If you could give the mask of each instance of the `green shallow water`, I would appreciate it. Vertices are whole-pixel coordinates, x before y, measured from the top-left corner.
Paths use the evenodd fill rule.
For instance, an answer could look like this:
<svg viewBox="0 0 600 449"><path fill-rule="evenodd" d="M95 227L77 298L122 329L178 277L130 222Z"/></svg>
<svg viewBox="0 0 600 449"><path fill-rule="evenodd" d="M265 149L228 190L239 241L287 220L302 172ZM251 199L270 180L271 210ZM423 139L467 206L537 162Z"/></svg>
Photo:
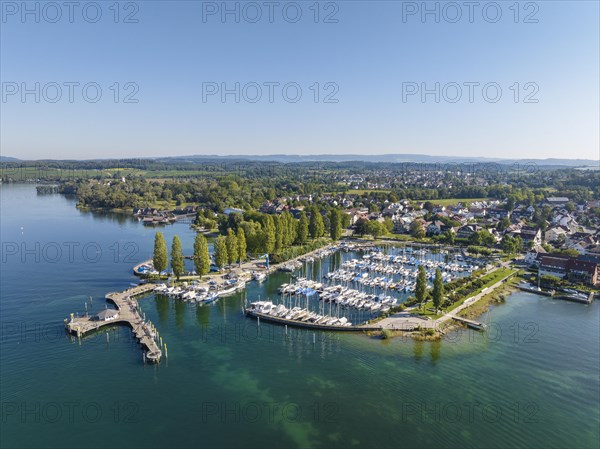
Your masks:
<svg viewBox="0 0 600 449"><path fill-rule="evenodd" d="M93 295L95 311L104 306L104 293L126 287L135 280L131 272L132 263L150 257L154 230L123 217L79 212L71 200L60 196L37 196L33 186L2 186L1 223L3 249L0 310L2 325L0 361L2 416L1 447L226 447L392 447L597 447L599 436L599 302L588 307L517 292L489 313L492 330L487 334L459 331L440 342L417 342L401 338L385 341L358 335L328 334L285 329L244 318L241 313L242 295L232 296L209 307L180 303L152 294L140 301L146 316L154 322L168 346L168 359L158 366L143 366L140 350L126 327L116 327L78 341L65 336L61 324L70 311L83 311L83 302ZM247 297L268 297L288 276L277 273L261 285L250 284ZM181 236L186 253L191 251L193 235L184 224L163 228L168 240L176 233ZM76 249L71 260L65 252L58 259L50 252L54 244L65 247L69 241L87 247L88 255ZM21 257L21 243L35 249L36 242L40 244L40 260L32 254Z"/></svg>

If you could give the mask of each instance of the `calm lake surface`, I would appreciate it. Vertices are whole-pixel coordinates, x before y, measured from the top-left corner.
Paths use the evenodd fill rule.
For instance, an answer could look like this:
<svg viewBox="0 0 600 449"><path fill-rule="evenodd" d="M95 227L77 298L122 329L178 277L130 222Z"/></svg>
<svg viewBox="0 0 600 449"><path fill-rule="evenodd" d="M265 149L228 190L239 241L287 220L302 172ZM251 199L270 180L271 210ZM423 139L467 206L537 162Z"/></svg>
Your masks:
<svg viewBox="0 0 600 449"><path fill-rule="evenodd" d="M489 313L490 331L486 334L463 331L452 333L442 342L421 342L400 338L388 341L357 335L329 334L290 330L286 338L283 328L247 319L241 313L243 293L222 300L211 306L199 306L150 295L139 301L147 317L155 324L168 347L168 359L157 366L143 365L141 351L127 327L116 327L79 340L64 334L63 321L72 311L84 312L84 302L93 296L93 311L104 309L106 292L123 289L136 280L131 269L135 263L150 258L155 230L122 216L93 214L76 210L74 200L58 195L38 196L33 185L0 185L2 250L0 316L0 390L2 413L1 447L171 447L252 447L393 448L404 447L597 447L599 438L600 303L585 306L522 293L515 294ZM248 298L274 296L278 285L289 280L289 275L275 274L262 284L249 284ZM185 254L191 254L194 235L184 223L162 228L169 243L174 233L181 236Z"/></svg>

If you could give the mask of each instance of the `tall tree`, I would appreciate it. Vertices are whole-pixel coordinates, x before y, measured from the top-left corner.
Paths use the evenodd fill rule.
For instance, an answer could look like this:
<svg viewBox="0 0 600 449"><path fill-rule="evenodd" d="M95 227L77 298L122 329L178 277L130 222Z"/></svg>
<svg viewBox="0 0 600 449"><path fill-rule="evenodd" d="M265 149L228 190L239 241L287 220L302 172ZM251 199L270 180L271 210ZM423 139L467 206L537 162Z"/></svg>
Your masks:
<svg viewBox="0 0 600 449"><path fill-rule="evenodd" d="M339 209L333 208L330 212L330 236L332 240L336 241L341 237L342 233L342 226L341 213Z"/></svg>
<svg viewBox="0 0 600 449"><path fill-rule="evenodd" d="M220 270L221 270L227 265L228 259L226 240L226 237L220 235L216 240L214 245L215 257L215 263Z"/></svg>
<svg viewBox="0 0 600 449"><path fill-rule="evenodd" d="M281 250L283 246L284 242L285 227L283 221L283 216L279 215L275 215L273 219L275 227L275 250L276 252Z"/></svg>
<svg viewBox="0 0 600 449"><path fill-rule="evenodd" d="M230 227L227 232L226 240L227 254L227 259L229 264L232 265L238 261L238 244L236 235Z"/></svg>
<svg viewBox="0 0 600 449"><path fill-rule="evenodd" d="M184 272L184 257L182 251L181 241L176 234L173 238L171 252L171 267L178 281L180 277Z"/></svg>
<svg viewBox="0 0 600 449"><path fill-rule="evenodd" d="M414 238L419 239L424 238L426 234L424 225L423 224L420 220L414 219L410 226L410 230L411 234Z"/></svg>
<svg viewBox="0 0 600 449"><path fill-rule="evenodd" d="M437 313L442 303L443 296L444 292L444 288L443 283L441 269L436 269L434 282L432 296L432 301Z"/></svg>
<svg viewBox="0 0 600 449"><path fill-rule="evenodd" d="M206 239L203 234L199 233L196 236L194 244L194 256L193 254L195 268L197 275L202 276L208 274L210 270L210 259L208 243Z"/></svg>
<svg viewBox="0 0 600 449"><path fill-rule="evenodd" d="M275 225L273 219L270 215L267 215L264 220L264 251L269 254L274 252L275 247L276 238L275 229Z"/></svg>
<svg viewBox="0 0 600 449"><path fill-rule="evenodd" d="M306 242L308 236L309 228L309 224L307 216L305 212L301 210L298 223L297 238L298 243L302 245Z"/></svg>
<svg viewBox="0 0 600 449"><path fill-rule="evenodd" d="M168 258L167 247L166 242L164 236L160 231L155 234L154 246L153 261L153 266L159 273L167 269L168 263Z"/></svg>
<svg viewBox="0 0 600 449"><path fill-rule="evenodd" d="M247 247L244 229L240 226L241 227L238 227L237 235L238 253L238 257L240 264L246 260L247 256Z"/></svg>
<svg viewBox="0 0 600 449"><path fill-rule="evenodd" d="M368 220L367 220L363 218L360 218L356 221L355 226L355 233L361 236L366 235L368 226L367 227Z"/></svg>
<svg viewBox="0 0 600 449"><path fill-rule="evenodd" d="M384 225L384 224L378 221L374 220L370 220L366 222L366 233L371 235L375 238L385 234L387 232L387 228Z"/></svg>
<svg viewBox="0 0 600 449"><path fill-rule="evenodd" d="M416 282L415 293L416 298L419 303L424 303L427 297L427 285L426 272L424 266L420 265L418 269L418 273Z"/></svg>
<svg viewBox="0 0 600 449"><path fill-rule="evenodd" d="M284 231L283 240L283 246L288 247L292 245L296 238L295 221L289 211L286 211L281 214L283 227Z"/></svg>
<svg viewBox="0 0 600 449"><path fill-rule="evenodd" d="M312 239L318 238L322 236L324 232L324 227L323 218L320 212L316 207L311 211L311 215L309 225L309 232Z"/></svg>

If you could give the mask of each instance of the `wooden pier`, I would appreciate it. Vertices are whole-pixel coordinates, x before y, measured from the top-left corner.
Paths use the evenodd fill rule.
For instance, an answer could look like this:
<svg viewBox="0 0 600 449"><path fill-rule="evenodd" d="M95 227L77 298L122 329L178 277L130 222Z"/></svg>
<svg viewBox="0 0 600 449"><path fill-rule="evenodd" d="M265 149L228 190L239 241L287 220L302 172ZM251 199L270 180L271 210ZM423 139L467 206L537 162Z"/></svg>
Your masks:
<svg viewBox="0 0 600 449"><path fill-rule="evenodd" d="M451 318L462 323L466 325L470 328L477 330L485 330L486 326L484 323L479 322L461 317L452 315Z"/></svg>
<svg viewBox="0 0 600 449"><path fill-rule="evenodd" d="M145 360L151 363L158 363L163 355L159 345L156 341L156 337L155 333L149 324L144 321L138 309L137 304L132 298L149 292L153 290L156 285L149 283L133 287L121 292L112 292L107 294L105 298L116 305L118 313L116 317L105 321L99 320L95 316L75 317L72 313L70 319L66 320L65 325L68 332L80 337L86 334L97 330L104 326L115 324L125 324L129 325L140 343L145 350Z"/></svg>

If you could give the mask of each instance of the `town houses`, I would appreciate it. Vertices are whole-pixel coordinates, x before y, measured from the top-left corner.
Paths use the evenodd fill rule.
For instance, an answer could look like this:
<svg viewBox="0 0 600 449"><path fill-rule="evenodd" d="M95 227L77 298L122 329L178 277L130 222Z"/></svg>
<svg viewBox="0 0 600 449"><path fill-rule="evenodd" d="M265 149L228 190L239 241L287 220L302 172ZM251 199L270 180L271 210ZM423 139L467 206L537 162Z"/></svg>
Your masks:
<svg viewBox="0 0 600 449"><path fill-rule="evenodd" d="M596 261L586 260L573 257L558 255L542 255L539 264L539 272L540 276L547 275L569 280L570 282L588 284L594 286L600 285L600 281L599 277L600 267Z"/></svg>

